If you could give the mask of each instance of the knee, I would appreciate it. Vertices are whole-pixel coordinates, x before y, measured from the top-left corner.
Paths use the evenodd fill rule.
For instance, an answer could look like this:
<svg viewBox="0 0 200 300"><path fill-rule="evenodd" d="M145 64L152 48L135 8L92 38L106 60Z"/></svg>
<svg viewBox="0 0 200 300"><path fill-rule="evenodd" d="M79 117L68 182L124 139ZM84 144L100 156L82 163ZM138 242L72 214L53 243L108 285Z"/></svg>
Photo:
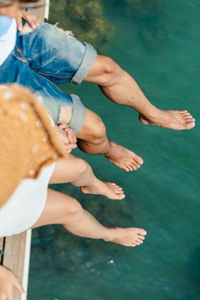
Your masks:
<svg viewBox="0 0 200 300"><path fill-rule="evenodd" d="M86 172L88 168L88 166L87 162L82 159L78 158L77 162L76 166L77 165L76 169L78 170L79 174L79 176L83 176Z"/></svg>
<svg viewBox="0 0 200 300"><path fill-rule="evenodd" d="M102 143L106 138L106 130L105 126L103 122L99 116L97 116L96 121L96 123L94 124L92 133L93 143L96 144Z"/></svg>
<svg viewBox="0 0 200 300"><path fill-rule="evenodd" d="M116 79L116 75L117 76L117 78L120 73L121 68L119 66L114 60L109 57L104 57L104 55L101 59L102 69L102 76L101 81L102 79L101 85L105 86L108 85L112 84Z"/></svg>
<svg viewBox="0 0 200 300"><path fill-rule="evenodd" d="M73 222L77 220L81 214L83 210L83 209L80 203L74 198L71 198L70 196L70 202L69 199L66 199L66 204L64 208L63 209L63 213L64 217L63 222L62 220L63 225Z"/></svg>
<svg viewBox="0 0 200 300"><path fill-rule="evenodd" d="M109 57L104 57L103 60L104 69L104 73L108 74L112 74L116 72L119 67L117 63L112 59Z"/></svg>

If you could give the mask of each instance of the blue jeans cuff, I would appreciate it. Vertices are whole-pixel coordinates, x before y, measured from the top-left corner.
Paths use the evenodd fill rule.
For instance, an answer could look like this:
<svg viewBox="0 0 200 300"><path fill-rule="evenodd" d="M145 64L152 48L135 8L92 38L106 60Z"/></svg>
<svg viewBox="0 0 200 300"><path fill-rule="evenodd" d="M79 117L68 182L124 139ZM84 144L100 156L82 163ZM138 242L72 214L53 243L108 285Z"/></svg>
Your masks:
<svg viewBox="0 0 200 300"><path fill-rule="evenodd" d="M75 74L72 79L72 82L79 84L85 79L92 68L95 62L97 57L97 53L96 51L90 44L84 43L85 45L85 54L82 62L78 70Z"/></svg>
<svg viewBox="0 0 200 300"><path fill-rule="evenodd" d="M73 108L72 117L69 123L68 124L74 131L76 134L80 131L83 126L85 122L86 116L86 109L84 105L82 103L80 99L77 95L70 95L72 99L73 103Z"/></svg>

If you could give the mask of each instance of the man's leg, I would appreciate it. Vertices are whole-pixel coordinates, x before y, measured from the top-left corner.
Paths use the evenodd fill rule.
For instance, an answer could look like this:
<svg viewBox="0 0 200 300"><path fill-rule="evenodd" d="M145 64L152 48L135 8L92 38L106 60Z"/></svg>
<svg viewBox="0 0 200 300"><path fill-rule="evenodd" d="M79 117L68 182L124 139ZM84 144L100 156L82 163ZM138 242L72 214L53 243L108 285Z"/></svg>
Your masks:
<svg viewBox="0 0 200 300"><path fill-rule="evenodd" d="M35 72L30 68L28 64L12 56L10 58L10 63L13 67L13 71L11 75L6 70L3 70L6 75L3 79L0 78L1 83L15 82L15 76L17 73L17 83L25 86L33 91L36 91L42 98L45 106L49 111L55 122L64 119L64 122L68 123L73 130L78 133L79 143L80 148L87 153L101 154L108 158L112 162L119 167L127 171L136 170L143 163L142 159L127 149L109 141L107 137L105 127L101 119L94 113L88 110L86 114L85 108L76 95L70 96L65 94L60 90L50 81L46 78Z"/></svg>
<svg viewBox="0 0 200 300"><path fill-rule="evenodd" d="M15 51L15 55L11 57L10 65L15 66L16 72L12 72L12 78L8 75L4 82L12 82L17 78L19 84L25 85L33 91L37 91L42 97L45 105L56 123L61 123L66 122L76 132L78 132L79 143L79 147L87 153L102 154L117 166L127 171L137 170L144 161L134 153L121 146L109 141L106 132L105 127L101 119L95 114L88 111L85 118L85 109L76 95L70 96L66 95L53 84L58 83L82 80L92 67L96 59L96 51L88 45L83 45L82 43L60 31L54 26L46 24L42 24L38 29L27 35L22 36L18 35L18 47ZM36 53L32 50L41 49ZM9 74L5 68L5 74ZM47 56L46 49L49 49ZM21 74L16 74L20 70ZM25 58L28 63L24 62ZM21 57L22 53L24 58Z"/></svg>
<svg viewBox="0 0 200 300"><path fill-rule="evenodd" d="M106 241L120 244L124 246L131 247L142 244L146 234L145 230L137 228L109 228L105 227L98 222L90 213L83 209L79 202L75 199L69 196L50 189L49 188L46 204L44 209L38 221L34 224L32 228L53 224L60 224L64 226L64 228L72 233L81 237L85 237L95 239L102 239Z"/></svg>
<svg viewBox="0 0 200 300"><path fill-rule="evenodd" d="M122 188L114 183L104 182L98 179L94 174L89 164L85 161L73 155L69 154L66 158L61 160L57 161L56 166L52 175L50 179L49 183L70 183L75 186L80 187L82 192L86 194L94 194L103 195L111 199L116 200L121 200L125 198Z"/></svg>
<svg viewBox="0 0 200 300"><path fill-rule="evenodd" d="M86 119L84 125L80 131L77 135L79 148L80 148L85 152L91 154L101 154L104 156L114 164L126 171L130 171L135 170L140 167L143 163L142 157L141 158L131 151L113 142L109 141L106 133L106 129L101 119L98 115L91 111L87 109L86 112Z"/></svg>
<svg viewBox="0 0 200 300"><path fill-rule="evenodd" d="M139 112L140 116L140 120L143 124L148 125L148 124L160 126L176 130L190 129L195 126L195 121L191 115L186 111L165 110L161 110L152 105L145 96L133 78L129 74L119 67L120 66L111 59L111 58L99 55L98 55L95 63L92 69L88 75L85 80L98 84L100 88L107 98L111 100L116 103L129 106Z"/></svg>

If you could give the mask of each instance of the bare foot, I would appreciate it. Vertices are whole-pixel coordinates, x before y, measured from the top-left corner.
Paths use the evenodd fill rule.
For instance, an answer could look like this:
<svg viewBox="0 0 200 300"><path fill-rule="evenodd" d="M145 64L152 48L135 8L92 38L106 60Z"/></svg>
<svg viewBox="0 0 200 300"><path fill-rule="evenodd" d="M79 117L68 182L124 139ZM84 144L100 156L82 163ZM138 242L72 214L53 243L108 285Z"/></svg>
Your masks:
<svg viewBox="0 0 200 300"><path fill-rule="evenodd" d="M147 233L144 229L136 228L107 228L113 231L111 234L112 237L106 238L103 240L115 243L128 247L134 247L143 243L145 236Z"/></svg>
<svg viewBox="0 0 200 300"><path fill-rule="evenodd" d="M141 123L145 125L154 125L176 130L192 129L195 125L195 120L191 115L191 114L184 110L185 111L167 110L169 111L162 110L158 110L158 112L157 116L150 119L146 118L142 113L139 117Z"/></svg>
<svg viewBox="0 0 200 300"><path fill-rule="evenodd" d="M125 195L121 187L120 187L114 183L104 182L101 181L97 179L93 185L94 186L85 186L81 187L81 191L86 194L94 194L103 195L110 199L117 200L121 200L125 198Z"/></svg>
<svg viewBox="0 0 200 300"><path fill-rule="evenodd" d="M109 153L105 154L104 156L114 164L120 168L128 172L129 171L137 170L143 164L143 160L133 152L113 142L110 142L110 149Z"/></svg>

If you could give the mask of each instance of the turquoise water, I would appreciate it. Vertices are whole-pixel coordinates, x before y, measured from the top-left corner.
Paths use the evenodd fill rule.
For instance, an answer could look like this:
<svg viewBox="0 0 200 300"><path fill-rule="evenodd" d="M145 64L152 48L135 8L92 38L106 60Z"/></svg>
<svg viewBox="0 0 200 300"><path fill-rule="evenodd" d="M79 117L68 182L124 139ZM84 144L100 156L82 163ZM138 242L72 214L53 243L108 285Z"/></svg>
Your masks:
<svg viewBox="0 0 200 300"><path fill-rule="evenodd" d="M33 231L32 251L28 300L147 300L195 300L200 299L200 225L199 217L200 205L200 191L199 184L200 178L199 141L200 137L199 126L199 97L200 91L199 76L200 22L199 24L200 6L199 0L140 1L122 0L124 1L109 0L101 3L104 7L104 14L106 21L114 26L113 36L105 48L105 54L111 56L124 68L132 74L152 103L163 109L186 109L192 113L196 120L196 127L189 131L176 132L161 128L144 126L139 123L137 113L126 107L121 107L110 102L101 94L97 87L91 84L84 84L79 87L62 86L63 91L79 93L87 107L98 113L103 119L107 127L110 138L134 151L145 159L143 167L135 173L126 173L99 156L89 156L77 150L75 153L90 162L95 172L101 179L114 181L123 186L127 197L123 202L112 201L100 196L87 196L69 185L59 185L58 189L79 199L85 208L97 217L103 224L111 226L136 226L145 228L149 233L144 245L131 249L101 241L78 238L64 231L61 226L51 226L38 229Z"/></svg>

